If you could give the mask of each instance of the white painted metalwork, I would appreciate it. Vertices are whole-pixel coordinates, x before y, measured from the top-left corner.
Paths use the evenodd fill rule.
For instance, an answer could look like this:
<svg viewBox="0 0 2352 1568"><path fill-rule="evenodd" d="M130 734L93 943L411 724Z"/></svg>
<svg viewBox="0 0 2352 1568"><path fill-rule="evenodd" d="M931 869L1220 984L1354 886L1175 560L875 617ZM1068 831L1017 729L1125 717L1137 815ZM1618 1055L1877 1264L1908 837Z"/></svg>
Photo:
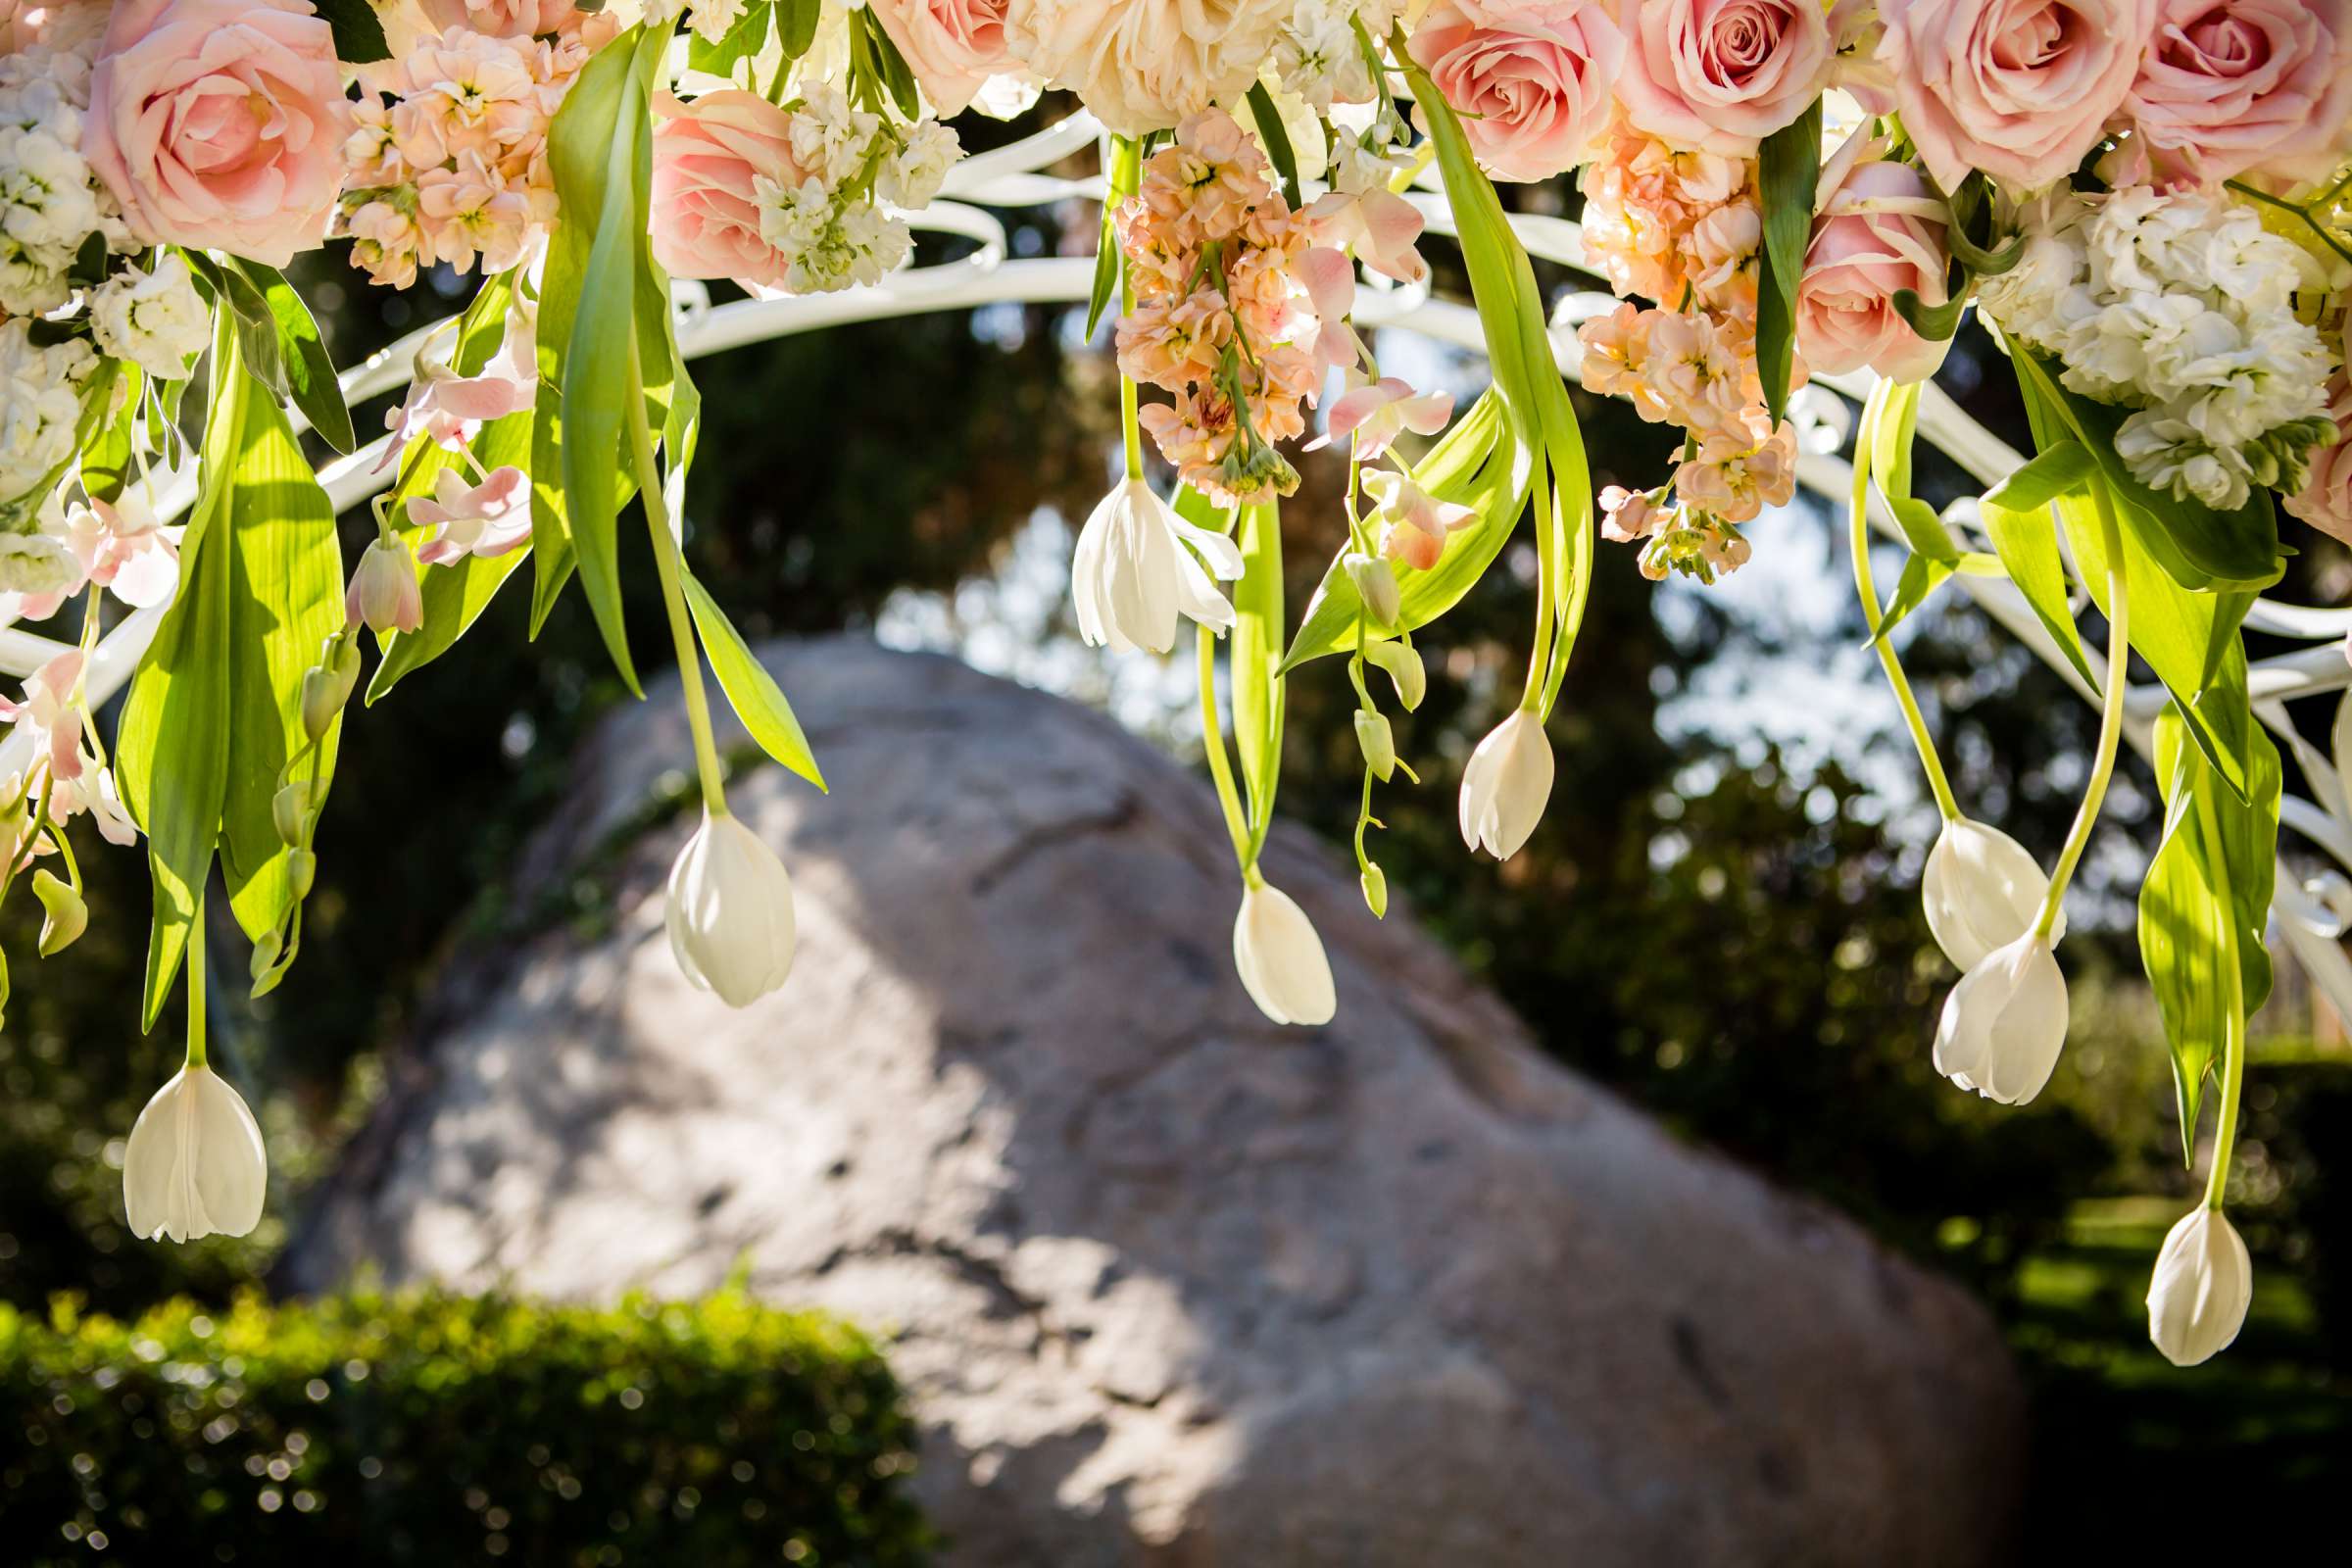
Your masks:
<svg viewBox="0 0 2352 1568"><path fill-rule="evenodd" d="M679 282L673 290L681 351L691 359L834 325L1001 303L1071 303L1088 298L1094 266L1090 258L1014 259L999 212L1102 199L1101 174L1061 175L1051 171L1098 144L1101 126L1083 110L1016 143L965 159L950 172L939 200L909 220L920 230L971 240L976 249L951 262L904 269L875 286L819 296L711 304L700 283ZM2346 642L2352 611L2260 601L2247 617L2248 627L2314 646L2258 662L2250 669L2256 713L2295 754L2325 804L2288 796L2281 822L2335 863L2306 879L2281 860L2273 913L2288 945L2337 1009L2352 1017L2352 964L2339 940L2352 926L2352 802L2337 760L2321 756L2295 733L2284 704L2352 687ZM1479 319L1471 307L1375 276L1359 291L1357 318L1362 325L1405 328L1483 354ZM1989 489L2026 461L1932 384L1922 389L1918 433ZM2096 698L2012 584L2001 578L1957 574L1953 583L2090 701ZM159 608L129 614L104 637L85 685L92 704L104 703L129 679L163 613ZM342 391L354 406L406 385L416 353L443 322L412 333L342 374ZM390 486L384 437L319 470L337 510L353 507ZM1582 356L1574 326L1616 303L1605 291L1566 292L1552 307L1550 340L1561 374L1577 379ZM1524 213L1510 221L1534 256L1591 272L1577 223ZM1846 504L1852 469L1840 457L1803 446L1797 479L1837 512ZM0 673L26 675L65 646L18 627L0 625ZM2127 739L2144 756L2166 694L2153 684L2129 692ZM1434 234L1454 234L1452 215L1433 167L1410 193ZM159 479L157 514L172 517L193 504L196 478L190 469ZM1851 430L1852 416L1832 399L1815 398L1811 416L1839 437ZM1827 375L1814 382L1858 403L1868 392L1868 375ZM1947 511L1947 521L1965 535L1975 530L1975 503L1965 500ZM1874 506L1871 524L1888 537L1902 537L1891 514ZM0 743L0 771L17 742Z"/></svg>

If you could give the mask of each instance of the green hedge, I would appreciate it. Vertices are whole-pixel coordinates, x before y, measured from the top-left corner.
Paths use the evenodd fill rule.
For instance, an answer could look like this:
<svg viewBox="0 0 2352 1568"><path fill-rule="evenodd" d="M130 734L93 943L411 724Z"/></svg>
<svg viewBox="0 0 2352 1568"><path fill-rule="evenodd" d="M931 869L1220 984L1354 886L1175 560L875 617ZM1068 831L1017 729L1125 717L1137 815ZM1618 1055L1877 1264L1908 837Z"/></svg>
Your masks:
<svg viewBox="0 0 2352 1568"><path fill-rule="evenodd" d="M732 1291L690 1305L632 1300L608 1311L421 1294L368 1295L274 1306L251 1296L224 1312L174 1300L129 1325L57 1306L46 1324L0 1304L0 1558L12 1563L305 1564L305 1568L504 1561L521 1564L895 1568L926 1561L929 1537L904 1488L913 1434L889 1372L869 1341L828 1317L772 1311Z"/></svg>

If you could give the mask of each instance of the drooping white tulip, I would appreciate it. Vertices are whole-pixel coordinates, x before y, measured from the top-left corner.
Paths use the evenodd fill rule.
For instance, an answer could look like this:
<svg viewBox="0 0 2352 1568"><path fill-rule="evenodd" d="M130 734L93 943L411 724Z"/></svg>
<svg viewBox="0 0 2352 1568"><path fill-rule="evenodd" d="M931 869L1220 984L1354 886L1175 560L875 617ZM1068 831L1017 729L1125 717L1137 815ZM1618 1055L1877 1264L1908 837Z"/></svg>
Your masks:
<svg viewBox="0 0 2352 1568"><path fill-rule="evenodd" d="M2048 1081L2065 1040L2069 1018L2066 985L2048 938L2029 932L1986 955L1964 975L1949 994L1940 1016L1933 1055L1936 1068L1960 1086L2004 1103L2021 1104L2031 1101Z"/></svg>
<svg viewBox="0 0 2352 1568"><path fill-rule="evenodd" d="M1119 653L1141 648L1163 654L1174 647L1179 612L1219 633L1234 626L1235 612L1213 579L1232 580L1243 574L1243 557L1232 538L1186 522L1140 479L1127 479L1111 490L1091 514L1079 537L1072 564L1072 596L1082 636L1089 645L1107 644Z"/></svg>
<svg viewBox="0 0 2352 1568"><path fill-rule="evenodd" d="M1928 858L1922 887L1926 917L1936 942L1955 966L1965 972L1975 967L1987 954L2017 939L2034 923L2048 887L2047 877L2031 853L2000 829L1963 817L1947 821ZM2062 911L2051 932L2053 942L2065 934Z"/></svg>
<svg viewBox="0 0 2352 1568"><path fill-rule="evenodd" d="M1324 947L1306 914L1291 897L1275 887L1262 885L1247 889L1233 928L1236 968L1250 997L1272 1021L1283 1024L1320 1025L1329 1022L1336 1012L1335 986Z"/></svg>
<svg viewBox="0 0 2352 1568"><path fill-rule="evenodd" d="M2242 1326L2250 1301L2252 1286L2250 1255L2244 1242L2225 1213L2202 1205L2177 1222L2166 1238L2155 1264L2147 1299L2150 1341L2174 1365L2185 1367L2200 1364L2232 1343Z"/></svg>
<svg viewBox="0 0 2352 1568"><path fill-rule="evenodd" d="M1464 771L1459 800L1459 827L1466 846L1486 849L1499 859L1507 859L1522 847L1541 818L1552 786L1554 767L1551 750L1539 717L1521 708L1486 736L1476 748Z"/></svg>
<svg viewBox="0 0 2352 1568"><path fill-rule="evenodd" d="M706 808L702 823L676 859L667 884L666 926L673 954L686 978L698 988L712 992L731 1006L742 1007L782 986L794 960L797 931L790 876L778 857L748 827L728 812L714 816Z"/></svg>
<svg viewBox="0 0 2352 1568"><path fill-rule="evenodd" d="M241 1236L252 1232L261 1217L267 1184L267 1157L258 1125L241 1096L208 1067L195 1064L185 1066L155 1094L137 1118L127 1143L123 1167L124 1199L130 1229L141 1238L186 1242L213 1235Z"/></svg>

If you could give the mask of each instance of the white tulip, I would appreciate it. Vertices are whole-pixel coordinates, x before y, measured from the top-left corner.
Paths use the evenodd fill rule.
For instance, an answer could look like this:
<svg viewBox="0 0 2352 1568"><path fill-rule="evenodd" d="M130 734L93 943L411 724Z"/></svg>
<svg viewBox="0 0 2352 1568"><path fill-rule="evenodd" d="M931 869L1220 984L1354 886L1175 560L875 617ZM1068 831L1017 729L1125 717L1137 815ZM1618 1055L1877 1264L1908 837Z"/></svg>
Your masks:
<svg viewBox="0 0 2352 1568"><path fill-rule="evenodd" d="M2034 921L2047 891L2047 878L2036 860L2021 844L1997 828L1966 818L1947 820L1928 858L1922 888L1926 915L1932 934L1952 963L1964 972L1975 967L1986 955L2022 936ZM2062 910L2051 932L2053 942L2065 935Z"/></svg>
<svg viewBox="0 0 2352 1568"><path fill-rule="evenodd" d="M1114 488L1092 512L1078 539L1072 565L1072 594L1082 637L1090 645L1107 644L1119 653L1141 648L1164 654L1174 646L1179 612L1219 633L1233 626L1236 612L1211 578L1231 580L1243 574L1240 549L1230 537L1186 522L1140 479L1129 479Z"/></svg>
<svg viewBox="0 0 2352 1568"><path fill-rule="evenodd" d="M1552 786L1554 770L1552 753L1540 720L1531 710L1517 710L1479 743L1465 769L1459 799L1459 826L1465 844L1473 849L1484 848L1500 859L1507 859L1523 846L1542 816Z"/></svg>
<svg viewBox="0 0 2352 1568"><path fill-rule="evenodd" d="M2150 1341L2174 1365L2186 1367L2202 1363L2234 1341L2247 1314L2252 1288L2250 1255L2244 1242L2225 1213L2202 1205L2177 1222L2166 1238L2155 1264L2147 1299Z"/></svg>
<svg viewBox="0 0 2352 1568"><path fill-rule="evenodd" d="M749 828L731 814L712 815L707 808L701 825L679 855L668 880L666 925L673 954L686 978L699 989L712 992L731 1006L743 1007L782 986L794 960L797 931L790 876L778 857Z"/></svg>
<svg viewBox="0 0 2352 1568"><path fill-rule="evenodd" d="M186 1242L213 1235L241 1236L252 1232L261 1217L267 1184L267 1156L258 1124L240 1095L205 1065L186 1065L156 1093L138 1116L128 1140L123 1164L124 1199L130 1229L141 1238Z"/></svg>
<svg viewBox="0 0 2352 1568"><path fill-rule="evenodd" d="M2068 993L2048 938L2030 932L1984 956L1953 988L1942 1009L1934 1047L1934 1065L1960 1086L2004 1103L2021 1104L2031 1101L2048 1081L2064 1043L2068 1024Z"/></svg>
<svg viewBox="0 0 2352 1568"><path fill-rule="evenodd" d="M1270 1019L1279 1024L1320 1025L1330 1022L1336 1011L1335 986L1325 951L1308 917L1294 900L1277 888L1262 885L1247 889L1234 925L1234 954L1237 970L1250 998Z"/></svg>

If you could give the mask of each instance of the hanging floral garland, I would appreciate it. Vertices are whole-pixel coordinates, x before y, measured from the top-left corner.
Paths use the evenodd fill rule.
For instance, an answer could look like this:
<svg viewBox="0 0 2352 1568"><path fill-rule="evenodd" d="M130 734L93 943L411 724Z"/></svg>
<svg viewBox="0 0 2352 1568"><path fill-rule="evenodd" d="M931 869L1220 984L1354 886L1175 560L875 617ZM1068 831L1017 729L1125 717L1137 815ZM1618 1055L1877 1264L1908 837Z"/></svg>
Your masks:
<svg viewBox="0 0 2352 1568"><path fill-rule="evenodd" d="M2285 558L2276 512L2352 541L2352 409L2343 331L2352 277L2352 8L2337 0L123 0L0 8L0 624L81 617L0 714L0 897L23 878L45 908L42 957L74 942L89 918L65 823L85 811L111 844L146 843L155 888L143 1021L188 977L186 1064L137 1119L124 1166L132 1230L175 1240L251 1230L262 1210L267 1155L245 1102L206 1065L202 903L217 866L264 994L296 958L342 720L374 635L370 703L451 646L527 560L534 632L575 580L624 683L638 685L621 608L621 513L638 498L686 697L705 812L668 880L667 934L686 978L740 1007L785 984L795 949L790 876L727 807L703 668L769 755L823 787L790 705L679 556L676 516L701 413L675 333L669 279L728 279L762 298L873 286L908 260L911 228L961 154L951 117L1022 113L1045 87L1070 90L1103 126L1107 191L1088 328L1115 312L1125 470L1081 530L1071 577L1086 641L1165 655L1194 621L1204 740L1243 885L1233 946L1242 984L1277 1023L1328 1022L1337 1001L1318 934L1258 867L1277 789L1286 680L1326 657L1345 663L1366 773L1353 841L1371 912L1386 912L1372 797L1404 772L1379 688L1409 712L1429 679L1414 644L1529 527L1539 569L1523 696L1468 760L1457 808L1465 846L1506 859L1526 843L1552 791L1546 737L1601 539L1636 545L1642 572L1711 581L1750 560L1749 524L1792 496L1799 453L1788 398L1810 376L1874 372L1851 478L1855 585L1944 820L1923 889L1930 928L1958 970L1932 1051L1955 1084L2017 1104L2045 1086L2067 1032L2063 902L2112 777L2134 652L2170 696L2153 742L2167 823L2140 899L2139 940L2169 1039L2187 1142L2210 1081L2221 1088L2207 1200L2167 1238L2148 1298L2154 1343L2186 1365L2233 1339L2252 1291L2247 1251L2223 1211L2251 1011L2263 1002L2281 766L2254 712L2239 624ZM2103 710L2082 808L2052 866L1962 812L1887 635L1954 573L2006 576ZM376 537L345 574L330 503L296 440L304 425L345 454L360 446L318 330L278 269L335 234L373 281L404 289L429 269L481 277L469 305L427 338L383 441ZM1980 551L1910 490L1922 388L1972 302L2015 367L2037 453L1980 502ZM1494 384L1466 411L1384 368L1353 323L1359 289L1427 283L1418 244L1433 214L1457 235ZM1585 254L1622 302L1559 337L1494 182L1580 178ZM1685 437L1659 484L1595 495L1558 359L1581 349L1583 380ZM1298 481L1289 451L1344 444L1348 476L1330 567L1295 625L1285 614L1279 509ZM109 748L87 699L107 596L158 620ZM1873 508L1898 523L1909 560L1883 598L1865 545ZM208 390L193 450L180 437L181 394L202 364ZM2082 647L2070 583L2105 615L2104 660ZM185 526L162 521L158 487L194 475ZM1145 466L1146 437L1177 480L1163 495ZM1214 695L1223 652L1232 738Z"/></svg>

